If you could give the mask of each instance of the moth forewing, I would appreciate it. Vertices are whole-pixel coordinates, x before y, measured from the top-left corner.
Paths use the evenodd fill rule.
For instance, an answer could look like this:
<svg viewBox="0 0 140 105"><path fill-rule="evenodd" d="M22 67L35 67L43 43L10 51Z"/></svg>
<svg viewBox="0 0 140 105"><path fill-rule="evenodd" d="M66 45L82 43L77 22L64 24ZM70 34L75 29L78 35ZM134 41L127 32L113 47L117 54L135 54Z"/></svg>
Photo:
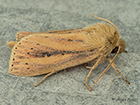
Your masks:
<svg viewBox="0 0 140 105"><path fill-rule="evenodd" d="M38 34L36 35L45 34L58 34L62 35L63 34L67 34L80 33L82 32L83 34L84 30L82 29L72 29L68 30L55 30L51 31L39 32L32 32L26 31L18 32L16 35L16 41L11 41L7 42L7 45L11 50L15 44L23 38L28 36L30 35L34 35Z"/></svg>
<svg viewBox="0 0 140 105"><path fill-rule="evenodd" d="M41 35L30 35L26 37L21 39L14 47L12 50L11 58L10 60L10 64L9 73L16 75L23 76L34 76L49 73L53 71L54 72L56 72L62 70L66 68L71 67L85 63L90 61L96 59L99 55L96 50L96 55L95 53L95 49L87 46L85 45L86 35L72 34L74 35L62 35L60 38L60 35L53 35L43 34Z"/></svg>
<svg viewBox="0 0 140 105"><path fill-rule="evenodd" d="M16 35L16 40L19 41L24 37L31 35L31 34L34 35L39 34L37 35L42 34L69 34L73 33L71 34L83 32L83 29L71 29L69 30L56 30L41 32L30 32L26 31L18 32Z"/></svg>

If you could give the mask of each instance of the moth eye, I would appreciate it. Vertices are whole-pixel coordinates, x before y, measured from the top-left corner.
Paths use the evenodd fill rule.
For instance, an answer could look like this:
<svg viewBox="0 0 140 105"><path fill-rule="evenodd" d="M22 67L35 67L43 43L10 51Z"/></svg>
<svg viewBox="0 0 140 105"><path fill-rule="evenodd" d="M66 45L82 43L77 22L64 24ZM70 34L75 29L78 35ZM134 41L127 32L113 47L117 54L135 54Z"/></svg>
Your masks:
<svg viewBox="0 0 140 105"><path fill-rule="evenodd" d="M30 49L33 50L33 48Z"/></svg>
<svg viewBox="0 0 140 105"><path fill-rule="evenodd" d="M31 54L29 52L26 54Z"/></svg>
<svg viewBox="0 0 140 105"><path fill-rule="evenodd" d="M26 68L29 69L31 68Z"/></svg>
<svg viewBox="0 0 140 105"><path fill-rule="evenodd" d="M28 63L24 63L27 65L28 65Z"/></svg>
<svg viewBox="0 0 140 105"><path fill-rule="evenodd" d="M11 66L13 67L13 63Z"/></svg>
<svg viewBox="0 0 140 105"><path fill-rule="evenodd" d="M13 62L15 59L16 58L13 58Z"/></svg>
<svg viewBox="0 0 140 105"><path fill-rule="evenodd" d="M14 48L17 49L17 47Z"/></svg>
<svg viewBox="0 0 140 105"><path fill-rule="evenodd" d="M111 53L117 53L118 49L117 45L112 51Z"/></svg>
<svg viewBox="0 0 140 105"><path fill-rule="evenodd" d="M64 53L61 54L64 55Z"/></svg>

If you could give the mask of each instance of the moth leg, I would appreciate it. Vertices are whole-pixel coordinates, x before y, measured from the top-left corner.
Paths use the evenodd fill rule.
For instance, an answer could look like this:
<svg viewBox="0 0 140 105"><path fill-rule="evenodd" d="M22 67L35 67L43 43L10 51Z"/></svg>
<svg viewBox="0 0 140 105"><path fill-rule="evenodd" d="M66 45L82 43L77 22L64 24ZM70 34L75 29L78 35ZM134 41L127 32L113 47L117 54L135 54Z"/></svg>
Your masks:
<svg viewBox="0 0 140 105"><path fill-rule="evenodd" d="M89 66L86 66L87 69L91 69L93 67Z"/></svg>
<svg viewBox="0 0 140 105"><path fill-rule="evenodd" d="M90 65L92 65L96 63L94 59L93 61L88 62L87 64L88 64L86 67L87 69L91 69L93 67L91 66L87 66Z"/></svg>
<svg viewBox="0 0 140 105"><path fill-rule="evenodd" d="M98 81L108 69L112 64L118 55L120 51L120 48L122 47L119 46L118 50L114 58L112 59L110 63L102 73L94 83L91 87L92 88Z"/></svg>
<svg viewBox="0 0 140 105"><path fill-rule="evenodd" d="M52 73L49 73L42 79L35 85L33 86L37 87L44 79L45 81L45 77L46 78L54 73L55 72L50 72Z"/></svg>
<svg viewBox="0 0 140 105"><path fill-rule="evenodd" d="M8 43L7 41L7 45L11 50L17 42L18 41L9 41Z"/></svg>
<svg viewBox="0 0 140 105"><path fill-rule="evenodd" d="M101 60L101 56L97 61L93 66L93 68L92 66L85 80L85 84L87 88L91 91L93 90L88 86L87 81L88 83L88 79L92 71L97 67Z"/></svg>
<svg viewBox="0 0 140 105"><path fill-rule="evenodd" d="M129 84L131 83L121 74L121 73L118 69L115 63L113 62L111 66L115 69L124 80ZM106 58L111 62L113 60L109 57Z"/></svg>

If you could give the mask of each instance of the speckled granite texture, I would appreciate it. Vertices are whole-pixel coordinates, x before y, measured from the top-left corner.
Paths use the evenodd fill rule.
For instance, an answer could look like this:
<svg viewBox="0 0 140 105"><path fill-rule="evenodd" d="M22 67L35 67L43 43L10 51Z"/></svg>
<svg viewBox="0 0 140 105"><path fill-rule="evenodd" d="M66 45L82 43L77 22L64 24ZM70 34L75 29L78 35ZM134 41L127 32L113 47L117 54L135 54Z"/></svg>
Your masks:
<svg viewBox="0 0 140 105"><path fill-rule="evenodd" d="M138 0L0 0L0 105L140 105L140 51L140 1ZM10 49L6 46L6 42L9 41L15 40L15 36L17 32L22 31L42 31L66 29L82 28L90 25L95 24L101 21L90 16L92 14L106 18L110 20L116 24L120 30L123 39L126 41L128 53L121 53L115 61L118 67L121 72L131 83L130 85L126 84L114 69L110 68L103 76L93 89L92 93L86 88L84 84L86 75L88 74L89 70L85 68L85 65L74 67L62 72L53 75L47 78L42 84L35 88L32 86L39 81L45 76L29 77L21 77L12 75L8 73L8 65L11 53ZM105 68L109 62L104 62L106 63L101 64L93 71L88 84L91 86Z"/></svg>

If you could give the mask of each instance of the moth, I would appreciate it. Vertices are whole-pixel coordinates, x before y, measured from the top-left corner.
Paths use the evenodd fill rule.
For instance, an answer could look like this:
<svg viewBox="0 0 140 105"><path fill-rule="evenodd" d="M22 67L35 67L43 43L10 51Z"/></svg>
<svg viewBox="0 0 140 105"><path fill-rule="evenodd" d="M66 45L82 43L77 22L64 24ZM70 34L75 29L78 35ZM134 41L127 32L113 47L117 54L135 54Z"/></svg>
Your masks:
<svg viewBox="0 0 140 105"><path fill-rule="evenodd" d="M94 15L92 15L96 18L107 22L109 23L100 23L84 28L79 29L63 30L59 30L43 32L19 32L16 36L16 41L7 42L7 45L11 48L12 52L11 54L9 66L9 70L8 72L14 75L21 76L34 76L46 74L46 76L38 83L34 86L37 86L47 77L57 72L62 70L89 62L92 62L94 65L91 67L89 72L85 80L85 84L87 88L91 91L93 87L102 76L108 69L111 66L115 69L128 84L130 84L130 82L126 80L124 76L120 73L114 61L118 55L118 54L122 52L126 52L125 49L126 45L124 41L124 40L121 39L120 32L116 25L110 21L104 18L98 17ZM90 88L88 84L88 79L91 74L92 71L101 63L105 61L105 60L109 60L109 64L99 77ZM113 59L109 56L112 53L116 53L116 54Z"/></svg>

